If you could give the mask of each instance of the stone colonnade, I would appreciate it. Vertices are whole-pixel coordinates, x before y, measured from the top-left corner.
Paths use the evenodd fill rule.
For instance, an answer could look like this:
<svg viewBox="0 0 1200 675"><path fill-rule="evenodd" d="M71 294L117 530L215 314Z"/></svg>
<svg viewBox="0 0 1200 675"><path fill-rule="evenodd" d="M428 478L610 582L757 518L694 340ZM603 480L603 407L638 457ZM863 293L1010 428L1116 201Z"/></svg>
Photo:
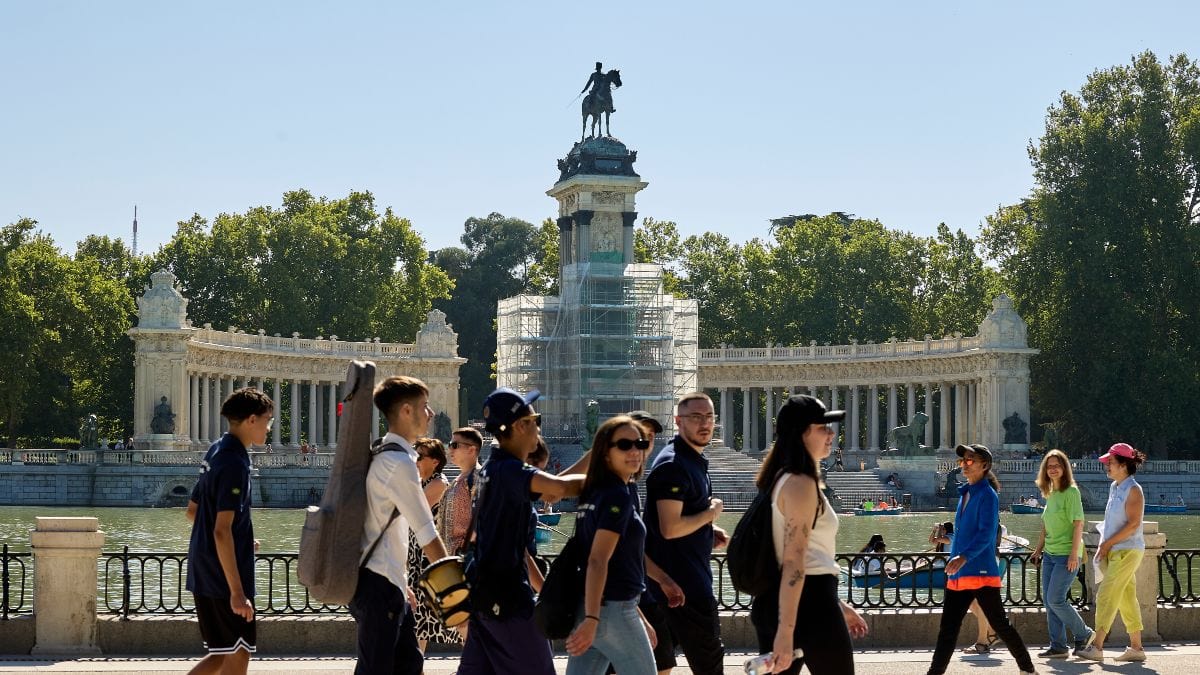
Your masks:
<svg viewBox="0 0 1200 675"><path fill-rule="evenodd" d="M749 452L767 448L774 437L774 416L788 395L803 393L821 398L828 408L847 410L846 422L836 425L835 447L850 452L887 450L887 431L902 425L912 425L915 417L924 415L922 445L946 449L961 443L981 442L992 448L1024 449L1027 445L1029 358L1038 352L1026 345L1026 326L1003 294L993 301L993 307L974 337L953 336L944 338L860 344L790 347L701 349L699 371L700 387L716 396L723 438L728 446L740 432L739 449ZM1027 431L1010 421L1015 431L1006 430L1004 421L1015 414ZM734 412L739 401L741 412L739 421Z"/></svg>
<svg viewBox="0 0 1200 675"><path fill-rule="evenodd" d="M274 447L298 447L303 441L317 448L331 449L336 446L338 423L337 408L349 360L374 361L377 381L393 375L409 375L422 379L430 388L430 403L435 411L445 412L454 424L458 418L459 367L467 360L457 355L457 337L439 310L430 311L413 344L340 341L336 336L302 339L294 332L292 337L268 336L262 330L253 335L231 328L227 331L192 327L186 316L187 301L175 286L175 277L165 270L152 274L152 284L139 300L139 324L128 333L135 342L135 441L140 449L202 449L229 428L220 414L221 402L238 387L253 386L269 394L275 403L276 419L269 441ZM163 418L169 417L170 432L164 432ZM377 410L374 429L380 429Z"/></svg>

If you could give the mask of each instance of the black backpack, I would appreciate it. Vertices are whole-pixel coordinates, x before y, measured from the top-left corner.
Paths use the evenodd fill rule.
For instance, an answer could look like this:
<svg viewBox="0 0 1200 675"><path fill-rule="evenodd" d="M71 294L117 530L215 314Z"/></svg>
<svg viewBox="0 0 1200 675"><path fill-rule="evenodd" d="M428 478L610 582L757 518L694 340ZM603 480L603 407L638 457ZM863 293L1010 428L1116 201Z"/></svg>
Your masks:
<svg viewBox="0 0 1200 675"><path fill-rule="evenodd" d="M781 572L775 556L772 522L772 508L771 491L760 490L736 526L727 546L726 560L730 579L735 589L751 596L763 595L778 587L781 577Z"/></svg>

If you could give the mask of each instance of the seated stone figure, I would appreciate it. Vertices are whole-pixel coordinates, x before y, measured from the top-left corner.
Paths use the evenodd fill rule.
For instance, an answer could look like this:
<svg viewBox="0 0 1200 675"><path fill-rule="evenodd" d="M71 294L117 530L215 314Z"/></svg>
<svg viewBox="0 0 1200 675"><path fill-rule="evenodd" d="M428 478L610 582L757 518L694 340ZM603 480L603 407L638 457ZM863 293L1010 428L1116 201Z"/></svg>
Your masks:
<svg viewBox="0 0 1200 675"><path fill-rule="evenodd" d="M159 404L155 405L154 414L151 423L151 431L155 434L173 434L175 430L174 414L166 396L163 396Z"/></svg>
<svg viewBox="0 0 1200 675"><path fill-rule="evenodd" d="M916 412L908 426L898 426L889 431L887 435L887 446L889 450L894 450L904 456L921 456L934 454L935 448L921 445L925 435L925 428L928 422L928 418L923 412Z"/></svg>

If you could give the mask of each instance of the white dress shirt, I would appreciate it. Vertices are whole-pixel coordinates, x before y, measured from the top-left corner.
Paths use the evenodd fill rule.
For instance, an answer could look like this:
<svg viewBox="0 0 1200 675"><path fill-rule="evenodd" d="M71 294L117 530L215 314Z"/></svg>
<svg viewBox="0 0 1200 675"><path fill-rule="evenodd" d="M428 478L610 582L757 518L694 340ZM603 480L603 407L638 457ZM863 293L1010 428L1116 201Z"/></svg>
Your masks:
<svg viewBox="0 0 1200 675"><path fill-rule="evenodd" d="M417 454L409 442L389 431L382 439L382 445L397 444L404 450L380 452L373 457L366 479L367 511L360 553L364 556L389 520L394 509L398 509L400 514L390 526L369 560L364 561L367 568L385 577L398 588L405 589L408 583L407 574L408 533L411 526L419 546L424 547L437 536L432 514L423 492L416 464Z"/></svg>

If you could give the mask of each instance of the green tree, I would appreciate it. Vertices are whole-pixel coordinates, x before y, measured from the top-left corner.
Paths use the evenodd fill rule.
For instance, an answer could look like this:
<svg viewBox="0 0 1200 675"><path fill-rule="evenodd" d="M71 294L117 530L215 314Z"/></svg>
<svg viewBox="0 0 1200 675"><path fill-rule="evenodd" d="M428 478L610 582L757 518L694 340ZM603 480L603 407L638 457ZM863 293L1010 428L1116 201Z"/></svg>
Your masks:
<svg viewBox="0 0 1200 675"><path fill-rule="evenodd" d="M1200 351L1196 350L1200 326L1198 221L1200 204L1200 68L1185 56L1174 56L1165 64L1146 51L1127 64L1092 73L1078 94L1066 92L1048 112L1043 137L1029 149L1037 183L1033 196L1021 204L1001 209L988 221L983 237L989 253L997 260L1020 311L1030 323L1032 343L1043 351L1033 362L1033 403L1046 417L1059 420L1066 443L1088 451L1121 439L1142 447L1158 458L1194 449L1200 426L1194 411L1200 400Z"/></svg>
<svg viewBox="0 0 1200 675"><path fill-rule="evenodd" d="M683 253L683 244L676 224L672 221L658 221L648 217L634 230L634 254L635 262L657 264L664 268L664 288L665 292L681 296L681 282L679 266Z"/></svg>

